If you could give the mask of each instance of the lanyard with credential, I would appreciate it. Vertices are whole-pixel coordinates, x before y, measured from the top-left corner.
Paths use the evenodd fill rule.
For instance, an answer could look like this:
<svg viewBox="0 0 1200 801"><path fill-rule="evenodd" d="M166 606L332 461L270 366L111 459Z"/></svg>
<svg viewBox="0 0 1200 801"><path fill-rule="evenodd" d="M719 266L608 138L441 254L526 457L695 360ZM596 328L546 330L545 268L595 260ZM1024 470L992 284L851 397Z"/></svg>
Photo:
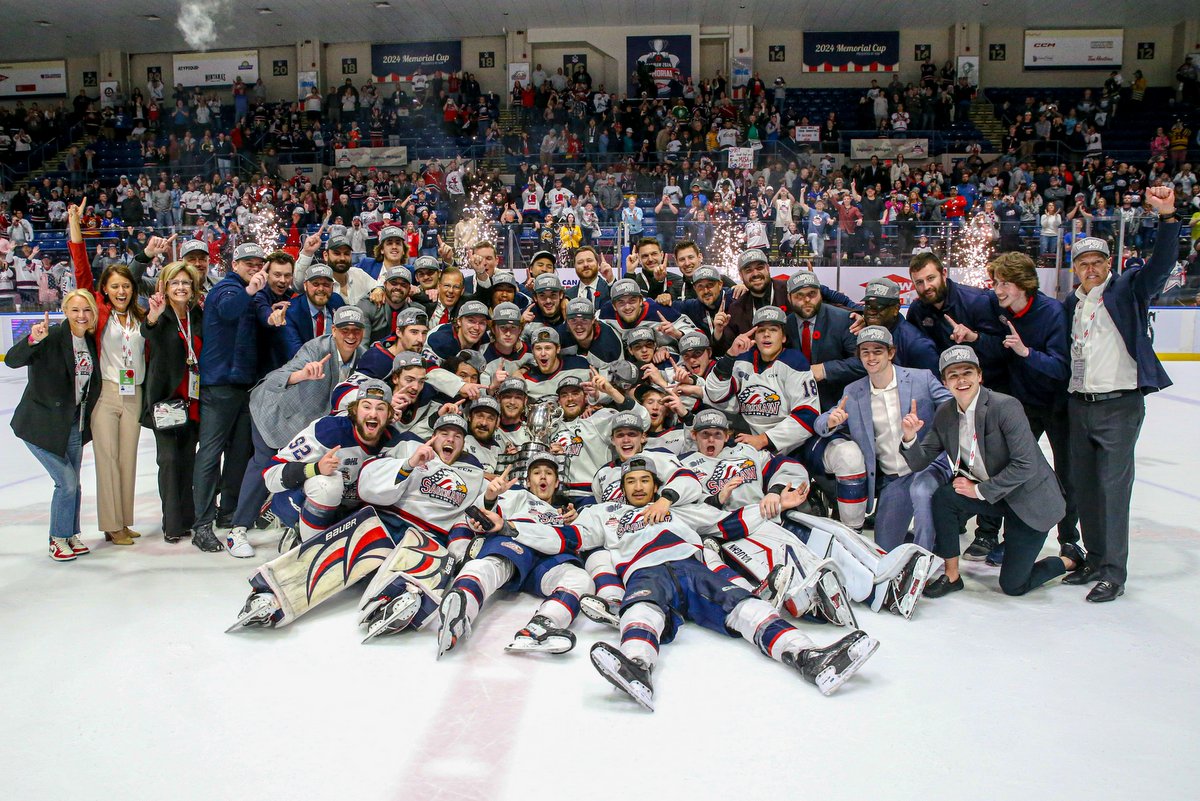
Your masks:
<svg viewBox="0 0 1200 801"><path fill-rule="evenodd" d="M1086 341L1091 332L1093 325L1098 313L1104 305L1104 299L1102 294L1089 318L1083 324L1083 331L1082 335L1077 335L1073 329L1072 334L1072 340L1073 350L1080 353L1086 344ZM1082 307L1080 310L1080 316L1082 316Z"/></svg>
<svg viewBox="0 0 1200 801"><path fill-rule="evenodd" d="M978 453L978 441L977 432L973 431L971 445L968 455L966 471L967 474L972 474L973 465ZM954 473L958 473L962 462L962 449L960 442L960 446L956 461Z"/></svg>
<svg viewBox="0 0 1200 801"><path fill-rule="evenodd" d="M177 323L179 331L184 340L187 352L187 365L190 370L194 370L198 364L191 332L191 328L190 319L186 313L183 318L177 318Z"/></svg>

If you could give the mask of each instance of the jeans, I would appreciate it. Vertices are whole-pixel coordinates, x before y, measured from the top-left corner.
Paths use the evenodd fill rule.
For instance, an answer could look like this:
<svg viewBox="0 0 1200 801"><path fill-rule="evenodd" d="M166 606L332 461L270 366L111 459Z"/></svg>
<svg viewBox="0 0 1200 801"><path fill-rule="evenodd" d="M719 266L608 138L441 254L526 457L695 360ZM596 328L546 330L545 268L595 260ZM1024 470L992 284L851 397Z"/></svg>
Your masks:
<svg viewBox="0 0 1200 801"><path fill-rule="evenodd" d="M253 527L269 495L265 484L263 471L270 467L272 459L277 454L277 449L272 448L265 443L252 419L251 424L251 436L254 452L252 459L246 470L241 483L237 507L232 520L233 527Z"/></svg>
<svg viewBox="0 0 1200 801"><path fill-rule="evenodd" d="M230 385L201 386L199 444L196 457L193 484L195 515L195 529L213 523L216 513L215 507L219 478L221 487L221 512L231 515L236 507L241 480L252 453L250 431L249 388ZM224 454L224 472L220 469Z"/></svg>
<svg viewBox="0 0 1200 801"><path fill-rule="evenodd" d="M80 511L82 494L80 480L82 452L82 438L77 419L69 435L65 458L26 441L27 447L47 471L54 482L54 489L50 509L50 524L49 533L51 537L68 538L80 532Z"/></svg>

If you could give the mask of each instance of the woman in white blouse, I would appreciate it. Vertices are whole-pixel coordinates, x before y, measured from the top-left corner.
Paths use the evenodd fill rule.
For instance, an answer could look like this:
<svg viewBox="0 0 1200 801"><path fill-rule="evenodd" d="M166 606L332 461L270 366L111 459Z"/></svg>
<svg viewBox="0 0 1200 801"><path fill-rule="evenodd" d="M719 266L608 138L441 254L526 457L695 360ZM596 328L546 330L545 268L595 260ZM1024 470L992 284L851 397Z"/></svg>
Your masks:
<svg viewBox="0 0 1200 801"><path fill-rule="evenodd" d="M1062 218L1054 201L1046 202L1043 213L1040 218L1040 228L1041 254L1050 254L1055 252L1061 234Z"/></svg>

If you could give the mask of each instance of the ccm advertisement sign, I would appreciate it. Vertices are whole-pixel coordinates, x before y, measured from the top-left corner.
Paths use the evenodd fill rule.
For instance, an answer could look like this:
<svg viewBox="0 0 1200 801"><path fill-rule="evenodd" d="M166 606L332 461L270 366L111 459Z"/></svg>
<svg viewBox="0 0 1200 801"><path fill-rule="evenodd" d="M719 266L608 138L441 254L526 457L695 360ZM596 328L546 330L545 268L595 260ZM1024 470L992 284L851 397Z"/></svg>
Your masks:
<svg viewBox="0 0 1200 801"><path fill-rule="evenodd" d="M893 72L899 69L900 56L899 31L867 32L825 32L805 31L803 35L803 70L809 72Z"/></svg>
<svg viewBox="0 0 1200 801"><path fill-rule="evenodd" d="M408 81L419 68L425 76L432 76L436 71L445 74L462 71L462 41L441 41L394 44L371 45L371 72L374 82L389 82Z"/></svg>
<svg viewBox="0 0 1200 801"><path fill-rule="evenodd" d="M252 85L256 83L259 77L259 59L257 49L246 51L233 51L177 54L173 56L174 82L185 87L230 86L240 77L245 84Z"/></svg>
<svg viewBox="0 0 1200 801"><path fill-rule="evenodd" d="M66 73L66 61L48 61L12 63L0 64L0 98L9 98L44 95L63 95L67 94Z"/></svg>
<svg viewBox="0 0 1200 801"><path fill-rule="evenodd" d="M1026 30L1024 37L1024 66L1026 70L1047 69L1115 69L1121 67L1123 50L1123 29L1081 29L1077 30Z"/></svg>

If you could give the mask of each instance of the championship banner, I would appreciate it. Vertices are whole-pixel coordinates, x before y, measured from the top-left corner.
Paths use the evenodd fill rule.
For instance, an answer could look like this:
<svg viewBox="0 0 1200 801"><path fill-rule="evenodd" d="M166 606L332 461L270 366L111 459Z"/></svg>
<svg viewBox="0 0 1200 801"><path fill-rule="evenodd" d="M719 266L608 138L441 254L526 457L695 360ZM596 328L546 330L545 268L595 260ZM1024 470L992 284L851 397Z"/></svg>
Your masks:
<svg viewBox="0 0 1200 801"><path fill-rule="evenodd" d="M244 51L232 51L177 54L173 56L174 83L187 87L232 86L239 76L246 85L254 85L259 77L259 58L257 49Z"/></svg>
<svg viewBox="0 0 1200 801"><path fill-rule="evenodd" d="M865 32L837 32L805 31L803 35L803 70L809 72L893 72L899 69L900 56L899 31Z"/></svg>
<svg viewBox="0 0 1200 801"><path fill-rule="evenodd" d="M335 154L335 167L339 169L347 169L353 166L361 168L376 168L407 166L409 160L406 146L394 147L366 147L338 149Z"/></svg>
<svg viewBox="0 0 1200 801"><path fill-rule="evenodd" d="M530 80L530 66L528 62L510 62L508 65L508 83L509 87L518 82L523 88Z"/></svg>
<svg viewBox="0 0 1200 801"><path fill-rule="evenodd" d="M66 62L62 60L49 61L6 63L0 64L0 98L13 98L46 95L63 95L67 94L66 73Z"/></svg>
<svg viewBox="0 0 1200 801"><path fill-rule="evenodd" d="M873 155L882 160L893 159L898 155L903 155L906 160L925 159L930 155L928 140L924 138L915 138L911 139L852 139L850 157L854 160L869 160Z"/></svg>
<svg viewBox="0 0 1200 801"><path fill-rule="evenodd" d="M649 68L658 89L658 97L668 96L668 84L673 79L685 82L687 76L692 75L691 43L692 37L688 34L668 37L636 36L627 36L627 63L630 74L634 74L639 64L644 64ZM635 80L631 78L629 97L639 96Z"/></svg>
<svg viewBox="0 0 1200 801"><path fill-rule="evenodd" d="M391 82L408 81L419 68L425 76L432 76L435 72L450 73L462 71L462 41L440 41L434 42L371 45L371 74L374 82Z"/></svg>
<svg viewBox="0 0 1200 801"><path fill-rule="evenodd" d="M1024 32L1024 66L1026 70L1047 69L1116 69L1121 66L1123 54L1123 29L1036 30L1030 29Z"/></svg>

